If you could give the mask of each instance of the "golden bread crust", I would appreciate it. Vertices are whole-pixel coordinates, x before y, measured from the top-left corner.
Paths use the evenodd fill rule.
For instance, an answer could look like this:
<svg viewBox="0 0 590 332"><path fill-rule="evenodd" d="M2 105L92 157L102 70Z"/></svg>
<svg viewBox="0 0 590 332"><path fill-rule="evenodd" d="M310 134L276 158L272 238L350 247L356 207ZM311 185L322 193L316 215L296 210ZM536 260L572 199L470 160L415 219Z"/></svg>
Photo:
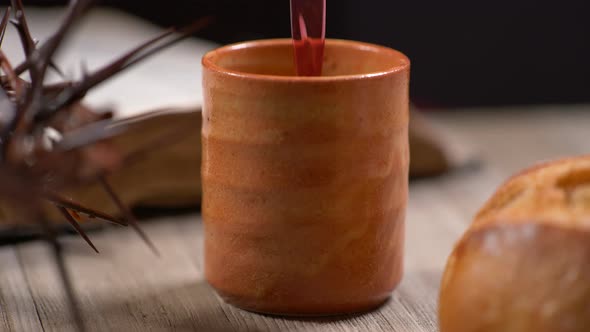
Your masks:
<svg viewBox="0 0 590 332"><path fill-rule="evenodd" d="M503 223L519 223L534 220L564 227L570 227L590 229L590 167L590 156L574 157L537 165L523 171L512 177L502 185L480 210L477 214L471 227L472 230L485 225L504 219Z"/></svg>
<svg viewBox="0 0 590 332"><path fill-rule="evenodd" d="M448 261L441 286L439 302L439 318L441 332L512 332L581 332L590 330L590 155L560 160L535 166L517 174L502 185L477 214L473 223L455 247Z"/></svg>

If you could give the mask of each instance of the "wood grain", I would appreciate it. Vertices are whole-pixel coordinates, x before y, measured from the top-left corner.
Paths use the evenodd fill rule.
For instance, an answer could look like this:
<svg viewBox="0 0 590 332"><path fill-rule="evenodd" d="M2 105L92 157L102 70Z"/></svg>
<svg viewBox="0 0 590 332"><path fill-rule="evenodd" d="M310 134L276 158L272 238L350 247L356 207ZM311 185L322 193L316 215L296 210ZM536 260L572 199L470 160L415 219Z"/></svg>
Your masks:
<svg viewBox="0 0 590 332"><path fill-rule="evenodd" d="M0 260L2 267L0 271L0 331L42 331L41 322L37 314L36 304L31 293L29 284L26 275L24 274L17 250L13 247L8 247L0 249Z"/></svg>
<svg viewBox="0 0 590 332"><path fill-rule="evenodd" d="M505 110L501 112L481 110L472 112L440 113L433 117L438 127L455 136L461 142L469 143L481 160L481 164L459 170L445 176L411 183L406 232L406 269L403 281L390 300L378 310L359 316L321 319L295 319L264 316L243 311L224 304L203 280L202 248L203 230L198 214L146 222L145 229L162 252L162 258L156 258L131 230L115 227L89 234L102 253L96 256L78 237L61 237L66 249L68 268L72 273L85 318L92 331L324 331L437 331L436 312L438 290L442 268L453 245L477 209L508 175L534 162L572 154L581 154L590 150L590 142L586 140L590 106L571 108L544 108L532 113L518 109ZM48 249L41 241L0 248L0 261L3 267L0 271L0 331L73 331L63 293Z"/></svg>

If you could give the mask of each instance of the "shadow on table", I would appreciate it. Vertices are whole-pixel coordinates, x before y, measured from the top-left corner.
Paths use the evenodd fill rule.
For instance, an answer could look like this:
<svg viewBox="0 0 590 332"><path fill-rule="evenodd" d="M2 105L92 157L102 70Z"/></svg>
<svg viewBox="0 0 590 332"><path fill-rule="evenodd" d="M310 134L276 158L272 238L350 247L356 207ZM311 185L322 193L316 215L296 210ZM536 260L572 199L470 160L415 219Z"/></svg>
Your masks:
<svg viewBox="0 0 590 332"><path fill-rule="evenodd" d="M227 306L220 301L212 288L206 282L202 281L167 289L133 290L123 296L109 299L93 300L94 310L87 310L84 314L91 329L97 323L96 319L107 321L109 330L116 331L154 330L159 331L175 330L180 331L209 331L214 332L237 331L258 331L254 320L245 320L235 314L234 309Z"/></svg>
<svg viewBox="0 0 590 332"><path fill-rule="evenodd" d="M93 300L95 310L84 312L90 326L97 324L92 320L98 319L109 322L111 330L130 330L148 327L158 330L203 331L219 332L224 331L270 331L300 328L304 327L325 330L349 327L367 331L375 329L384 324L391 326L410 326L419 331L431 331L436 328L436 307L441 271L407 271L403 281L390 299L374 310L358 314L323 317L289 317L258 314L245 311L223 303L208 284L203 281L166 289L136 290L130 292L123 297L113 299ZM128 328L121 329L126 323Z"/></svg>
<svg viewBox="0 0 590 332"><path fill-rule="evenodd" d="M205 282L201 281L172 288L159 288L155 285L144 287L130 284L127 289L116 292L101 292L97 289L78 290L78 297L87 330L92 331L200 331L214 332L245 331L261 331L260 320L244 317L238 310L231 308L220 301L215 293ZM49 292L39 291L35 296L35 309L38 315L30 317L39 318L46 329L58 331L74 331L75 327L68 311L68 307L63 296L55 296L55 292ZM10 317L19 317L23 312L5 312ZM61 288L60 284L54 287ZM16 307L11 305L9 309Z"/></svg>
<svg viewBox="0 0 590 332"><path fill-rule="evenodd" d="M378 308L369 312L351 315L312 318L290 317L281 317L257 314L238 309L222 302L211 287L203 281L171 287L166 287L150 282L148 276L141 276L141 286L132 279L125 278L125 289L120 291L104 292L97 288L78 289L79 299L87 326L92 331L206 331L210 332L300 330L304 329L325 330L351 329L362 331L372 331L386 325L393 329L401 326L412 327L414 331L431 331L436 328L436 301L440 271L408 271L403 282L390 299ZM48 328L61 331L72 327L64 299L46 295L42 291L36 294L35 301L39 316Z"/></svg>

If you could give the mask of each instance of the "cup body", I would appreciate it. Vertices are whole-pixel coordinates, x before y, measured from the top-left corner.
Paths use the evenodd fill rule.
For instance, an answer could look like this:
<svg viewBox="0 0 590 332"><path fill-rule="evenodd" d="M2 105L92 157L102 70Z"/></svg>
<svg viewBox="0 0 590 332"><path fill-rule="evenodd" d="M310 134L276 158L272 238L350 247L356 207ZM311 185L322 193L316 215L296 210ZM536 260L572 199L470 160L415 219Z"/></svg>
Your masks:
<svg viewBox="0 0 590 332"><path fill-rule="evenodd" d="M202 166L203 196L202 209L205 231L205 275L207 280L227 302L251 311L291 315L328 315L366 311L384 302L401 279L402 269L405 213L408 189L408 103L409 61L403 54L385 47L351 41L327 40L323 77L294 77L293 52L290 39L249 42L222 47L203 56L203 90L204 96L202 138L203 159Z"/></svg>

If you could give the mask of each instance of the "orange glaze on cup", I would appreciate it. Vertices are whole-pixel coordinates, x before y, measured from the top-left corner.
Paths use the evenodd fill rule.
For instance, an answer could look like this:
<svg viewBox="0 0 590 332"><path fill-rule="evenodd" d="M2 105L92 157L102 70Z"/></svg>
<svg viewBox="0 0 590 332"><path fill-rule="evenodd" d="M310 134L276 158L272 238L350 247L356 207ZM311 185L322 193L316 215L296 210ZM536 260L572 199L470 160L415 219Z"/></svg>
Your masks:
<svg viewBox="0 0 590 332"><path fill-rule="evenodd" d="M202 207L205 229L205 274L208 281L227 302L251 311L290 315L331 315L369 310L385 302L402 277L404 222L408 188L408 100L409 60L403 54L385 47L351 41L327 40L322 77L295 77L291 39L257 41L227 46L208 53L203 59L204 70L203 153L202 173L204 194Z"/></svg>

